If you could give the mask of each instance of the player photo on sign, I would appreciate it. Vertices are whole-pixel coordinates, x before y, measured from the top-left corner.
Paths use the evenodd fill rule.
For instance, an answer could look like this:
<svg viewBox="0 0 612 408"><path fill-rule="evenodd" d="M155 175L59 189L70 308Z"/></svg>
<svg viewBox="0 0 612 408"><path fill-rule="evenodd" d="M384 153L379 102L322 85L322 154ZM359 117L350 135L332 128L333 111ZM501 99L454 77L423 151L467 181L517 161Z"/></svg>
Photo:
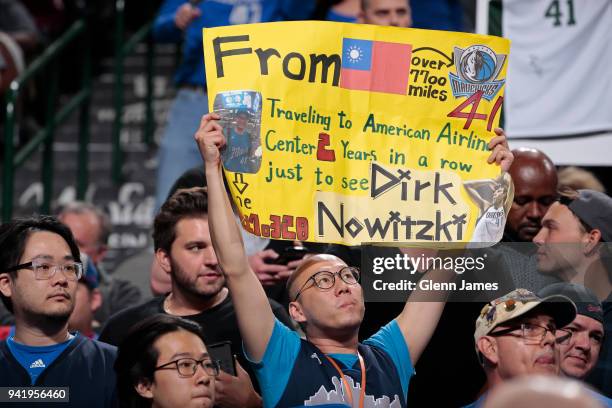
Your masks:
<svg viewBox="0 0 612 408"><path fill-rule="evenodd" d="M511 206L514 194L514 187L511 177L508 173L504 172L499 177L494 180L472 180L463 182L464 187L472 199L478 206L479 210L479 214L469 247L472 248L480 248L489 246L501 240L504 231L506 219Z"/></svg>
<svg viewBox="0 0 612 408"><path fill-rule="evenodd" d="M229 91L216 94L214 105L214 111L221 117L220 122L228 144L222 152L223 167L228 171L241 173L257 173L261 165L262 149L260 139L261 109L261 93L254 91Z"/></svg>

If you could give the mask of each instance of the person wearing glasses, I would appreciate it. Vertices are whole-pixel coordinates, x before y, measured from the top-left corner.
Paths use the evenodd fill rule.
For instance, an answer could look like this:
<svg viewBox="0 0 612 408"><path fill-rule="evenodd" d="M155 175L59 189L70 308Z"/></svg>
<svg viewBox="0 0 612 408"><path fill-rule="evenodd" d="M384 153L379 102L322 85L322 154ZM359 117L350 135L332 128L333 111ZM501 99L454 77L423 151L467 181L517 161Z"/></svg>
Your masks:
<svg viewBox="0 0 612 408"><path fill-rule="evenodd" d="M517 289L484 305L476 321L474 336L477 356L485 372L487 380L486 387L490 390L502 383L521 376L533 374L559 375L559 345L569 344L573 332L562 329L576 318L576 307L570 299L561 295L554 295L542 298L525 289ZM488 394L483 394L478 400L466 407L482 407Z"/></svg>
<svg viewBox="0 0 612 408"><path fill-rule="evenodd" d="M118 346L132 327L150 315L160 313L183 317L196 322L206 329L205 334L209 344L230 341L232 354L236 356L236 376L223 371L216 382L216 397L218 405L238 408L259 407L261 403L254 374L249 370L242 346L243 341L238 325L232 297L225 285L225 277L219 268L216 252L212 245L209 224L207 188L195 187L190 189L180 189L166 201L154 219L153 236L156 261L165 274L170 275L171 289L169 293L154 298L142 304L125 310L110 318L100 334L99 340ZM290 325L291 321L287 313L279 303L270 300L269 304L279 319Z"/></svg>
<svg viewBox="0 0 612 408"><path fill-rule="evenodd" d="M195 322L175 316L164 314L157 314L151 316L132 328L120 346L115 366L119 399L122 407L151 407L170 408L179 407L183 408L198 407L203 408L212 407L215 402L215 380L220 371L219 363L211 359L206 347L201 326Z"/></svg>
<svg viewBox="0 0 612 408"><path fill-rule="evenodd" d="M0 387L67 387L66 406L111 407L117 405L115 372L111 369L116 356L116 348L90 339L78 333L73 334L68 331L68 322L74 307L78 281L82 277L83 267L80 261L78 248L68 228L53 217L41 216L14 220L0 226L0 298L4 304L15 316L15 332L0 344Z"/></svg>
<svg viewBox="0 0 612 408"><path fill-rule="evenodd" d="M223 182L219 149L225 145L225 139L218 115L213 113L203 116L200 127L195 137L204 160L209 196L209 222L213 245L233 300L247 356L251 361L260 383L265 407L289 407L311 405L405 407L410 377L414 374L414 367L435 329L444 306L446 292L436 299L430 291L427 297L416 298L423 293L412 293L404 309L398 316L363 343L358 343L358 334L365 310L363 294L357 269L349 267L341 259L329 254L319 254L305 259L287 281L290 315L304 330L307 339L301 339L274 317L261 284L249 266L241 236ZM455 272L432 270L427 272L425 278L440 282L452 280ZM513 158L503 143L494 150L492 158L509 165Z"/></svg>

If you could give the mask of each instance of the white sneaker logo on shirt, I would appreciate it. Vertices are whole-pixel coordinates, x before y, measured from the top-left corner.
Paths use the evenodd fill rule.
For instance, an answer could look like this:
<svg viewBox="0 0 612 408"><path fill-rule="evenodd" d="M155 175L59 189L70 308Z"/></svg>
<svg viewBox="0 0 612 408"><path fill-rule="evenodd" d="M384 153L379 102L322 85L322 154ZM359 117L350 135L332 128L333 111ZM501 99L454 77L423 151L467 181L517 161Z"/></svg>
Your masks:
<svg viewBox="0 0 612 408"><path fill-rule="evenodd" d="M35 361L30 365L30 368L44 368L46 367L42 359L39 359Z"/></svg>

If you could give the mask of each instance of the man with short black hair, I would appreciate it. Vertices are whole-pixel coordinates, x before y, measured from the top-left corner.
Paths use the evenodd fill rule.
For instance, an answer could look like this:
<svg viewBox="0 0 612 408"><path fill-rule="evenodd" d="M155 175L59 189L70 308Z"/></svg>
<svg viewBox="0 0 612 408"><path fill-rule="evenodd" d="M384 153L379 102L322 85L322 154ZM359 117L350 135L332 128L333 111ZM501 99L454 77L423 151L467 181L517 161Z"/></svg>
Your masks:
<svg viewBox="0 0 612 408"><path fill-rule="evenodd" d="M77 284L83 271L78 248L68 228L51 216L17 219L0 227L0 297L5 305L15 316L15 331L6 341L0 342L0 387L68 387L69 406L107 407L116 406L116 380L113 368L116 352L114 347L89 339L79 334L71 334L68 330L68 320L74 308Z"/></svg>

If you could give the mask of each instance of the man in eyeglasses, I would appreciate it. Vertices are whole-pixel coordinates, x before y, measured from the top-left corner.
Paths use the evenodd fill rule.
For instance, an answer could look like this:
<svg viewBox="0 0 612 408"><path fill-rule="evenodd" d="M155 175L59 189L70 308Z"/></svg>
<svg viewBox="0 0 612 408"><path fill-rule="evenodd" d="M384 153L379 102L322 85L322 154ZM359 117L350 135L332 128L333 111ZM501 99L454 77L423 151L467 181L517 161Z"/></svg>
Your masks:
<svg viewBox="0 0 612 408"><path fill-rule="evenodd" d="M69 406L107 407L116 406L116 382L113 366L116 355L115 347L89 339L80 334L71 334L68 330L68 320L74 308L77 285L83 271L78 248L69 230L53 217L44 216L15 220L0 227L0 297L5 305L15 316L15 331L4 341L0 342L0 387L68 387Z"/></svg>
<svg viewBox="0 0 612 408"><path fill-rule="evenodd" d="M576 308L572 301L565 296L555 295L544 298L540 298L526 289L517 289L493 301L484 306L476 321L476 327L474 335L477 355L486 375L489 390L508 380L525 375L534 374L559 375L559 353L558 344L566 344L570 342L571 332L561 329L574 320L576 313ZM467 407L480 407L486 398L486 394Z"/></svg>
<svg viewBox="0 0 612 408"><path fill-rule="evenodd" d="M443 309L446 293L428 294L413 292L404 309L392 320L371 337L362 343L358 342L358 334L364 315L365 308L362 288L359 284L357 271L348 267L340 258L327 254L315 255L303 261L287 281L290 316L304 328L306 339L301 339L275 318L257 276L250 269L239 230L224 187L219 150L226 143L218 114L211 113L204 116L195 137L204 160L209 196L209 211L212 242L235 305L237 318L246 351L260 381L264 405L268 407L331 406L371 407L375 406L404 407L410 379L414 373L414 367L434 332ZM496 161L506 170L513 160L504 138L499 137L489 161ZM454 272L432 270L427 273L426 279L442 283L450 281Z"/></svg>
<svg viewBox="0 0 612 408"><path fill-rule="evenodd" d="M208 344L226 341L231 342L232 353L238 357L238 361L248 368L242 352L242 339L238 327L233 297L225 286L225 278L219 268L216 252L212 245L209 227L207 188L196 187L189 189L180 189L166 201L155 218L153 232L156 260L163 271L171 276L171 291L167 294L152 299L142 304L122 311L110 318L100 334L100 340L116 345L120 345L131 328L150 315L160 313L178 316L197 322L203 327ZM237 377L223 371L216 382L216 400L218 405L225 407L256 407L260 405L261 399L254 389L248 373L237 363ZM268 304L281 320L290 325L290 320L280 304L270 300Z"/></svg>

